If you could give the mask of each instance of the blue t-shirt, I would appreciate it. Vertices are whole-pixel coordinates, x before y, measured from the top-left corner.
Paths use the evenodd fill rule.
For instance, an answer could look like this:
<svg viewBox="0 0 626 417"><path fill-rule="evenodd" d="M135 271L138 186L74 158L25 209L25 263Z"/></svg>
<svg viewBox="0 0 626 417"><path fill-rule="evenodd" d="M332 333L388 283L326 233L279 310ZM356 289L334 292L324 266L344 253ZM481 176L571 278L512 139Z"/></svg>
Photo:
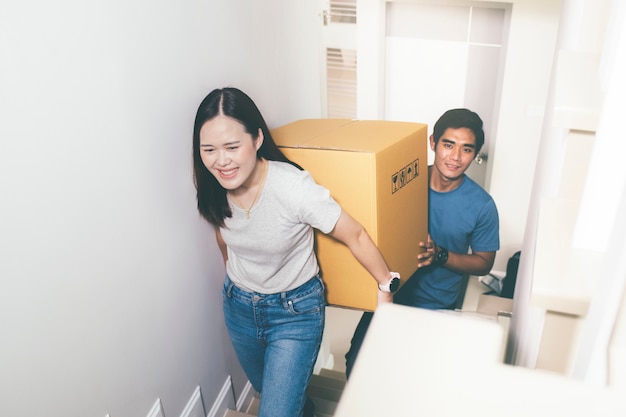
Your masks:
<svg viewBox="0 0 626 417"><path fill-rule="evenodd" d="M438 192L429 188L429 233L435 243L455 253L468 253L470 248L474 251L483 252L497 251L499 247L499 221L497 209L494 200L485 190L470 178L465 175L459 187L449 192ZM395 299L397 303L431 309L451 309L455 307L464 275L450 270L442 266L430 266L418 269L396 295Z"/></svg>

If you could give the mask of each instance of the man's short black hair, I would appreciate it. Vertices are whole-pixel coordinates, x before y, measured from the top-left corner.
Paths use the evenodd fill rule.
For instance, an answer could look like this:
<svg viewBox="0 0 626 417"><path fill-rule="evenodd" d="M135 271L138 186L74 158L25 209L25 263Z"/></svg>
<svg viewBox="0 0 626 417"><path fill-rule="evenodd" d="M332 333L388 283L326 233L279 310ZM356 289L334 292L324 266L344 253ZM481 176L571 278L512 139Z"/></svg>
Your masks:
<svg viewBox="0 0 626 417"><path fill-rule="evenodd" d="M436 144L448 128L456 129L461 128L469 128L473 133L476 140L476 153L477 155L484 143L484 139L483 122L477 113L465 108L459 108L446 111L437 121L434 126L433 135Z"/></svg>

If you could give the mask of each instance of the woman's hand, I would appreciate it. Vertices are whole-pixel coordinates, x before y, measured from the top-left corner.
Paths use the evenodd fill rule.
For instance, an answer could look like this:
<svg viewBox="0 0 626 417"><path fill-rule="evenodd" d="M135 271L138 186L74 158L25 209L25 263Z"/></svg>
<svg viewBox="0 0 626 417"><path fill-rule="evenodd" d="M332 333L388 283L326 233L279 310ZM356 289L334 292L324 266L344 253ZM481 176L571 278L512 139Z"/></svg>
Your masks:
<svg viewBox="0 0 626 417"><path fill-rule="evenodd" d="M379 305L385 303L393 303L393 294L389 292L385 292L380 290L378 290L377 303Z"/></svg>

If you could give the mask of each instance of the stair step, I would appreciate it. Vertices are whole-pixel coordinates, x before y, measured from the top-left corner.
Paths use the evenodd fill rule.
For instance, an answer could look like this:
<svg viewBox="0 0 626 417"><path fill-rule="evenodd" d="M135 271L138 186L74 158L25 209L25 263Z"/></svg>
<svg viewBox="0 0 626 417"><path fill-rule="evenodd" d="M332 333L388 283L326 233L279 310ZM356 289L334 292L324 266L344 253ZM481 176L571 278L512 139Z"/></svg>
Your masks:
<svg viewBox="0 0 626 417"><path fill-rule="evenodd" d="M337 402L335 401L325 399L316 397L310 396L311 399L315 405L315 416L320 417L322 413L332 416L337 408Z"/></svg>
<svg viewBox="0 0 626 417"><path fill-rule="evenodd" d="M311 382L309 382L309 388L314 387L319 388L323 388L329 390L337 391L342 392L346 385L346 380L341 380L321 375L313 375L311 378Z"/></svg>
<svg viewBox="0 0 626 417"><path fill-rule="evenodd" d="M318 398L311 398L315 405L315 417L332 417L334 413L338 403ZM247 412L236 411L229 408L223 417L249 417L258 415L258 408L259 400L255 398L248 408Z"/></svg>
<svg viewBox="0 0 626 417"><path fill-rule="evenodd" d="M315 404L316 408L316 414L320 417L324 417L324 415L333 416L338 402L342 394L347 381L343 373L336 371L326 369L322 369L319 375L313 375L306 394L308 394Z"/></svg>
<svg viewBox="0 0 626 417"><path fill-rule="evenodd" d="M335 379L346 382L347 380L345 373L340 371L334 370L332 369L322 368L319 373L319 376L332 378Z"/></svg>
<svg viewBox="0 0 626 417"><path fill-rule="evenodd" d="M320 399L336 402L338 402L342 394L343 391L330 388L323 387L317 386L309 386L307 392L309 396L313 399L319 398Z"/></svg>
<svg viewBox="0 0 626 417"><path fill-rule="evenodd" d="M255 414L251 414L239 412L231 409L228 409L224 415L223 417L253 417L257 415ZM333 417L333 413L329 414L322 411L318 411L317 408L315 412L315 417Z"/></svg>
<svg viewBox="0 0 626 417"><path fill-rule="evenodd" d="M345 379L342 380L322 375L316 375L314 374L311 379L309 386L321 387L334 390L343 391L347 382Z"/></svg>
<svg viewBox="0 0 626 417"><path fill-rule="evenodd" d="M253 397L250 402L246 410L246 413L253 415L258 415L259 408L260 404L260 399L256 397Z"/></svg>
<svg viewBox="0 0 626 417"><path fill-rule="evenodd" d="M336 409L337 405L347 381L343 372L327 369L322 369L319 374L313 374L307 392L307 393L315 405L315 417L332 417ZM254 397L247 406L245 410L239 411L229 409L223 417L244 417L257 416L260 403L260 398Z"/></svg>
<svg viewBox="0 0 626 417"><path fill-rule="evenodd" d="M230 409L228 409L224 415L224 417L250 417L254 415L252 414L245 413Z"/></svg>

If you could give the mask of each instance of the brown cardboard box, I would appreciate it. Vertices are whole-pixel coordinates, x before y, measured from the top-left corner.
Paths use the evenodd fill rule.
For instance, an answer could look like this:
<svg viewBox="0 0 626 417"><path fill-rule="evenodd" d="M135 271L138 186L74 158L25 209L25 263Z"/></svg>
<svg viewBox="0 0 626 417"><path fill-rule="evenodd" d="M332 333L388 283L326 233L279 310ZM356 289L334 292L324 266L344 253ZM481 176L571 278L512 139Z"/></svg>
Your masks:
<svg viewBox="0 0 626 417"><path fill-rule="evenodd" d="M310 172L316 181L330 190L332 195L346 211L362 224L380 249L391 269L400 273L403 284L416 269L416 256L419 250L418 242L428 239L428 203L427 128L425 124L385 121L359 121L347 119L305 119L272 130L272 136L286 156ZM328 304L372 311L376 307L377 283L354 258L346 246L318 232L317 237L317 253L327 291Z"/></svg>

